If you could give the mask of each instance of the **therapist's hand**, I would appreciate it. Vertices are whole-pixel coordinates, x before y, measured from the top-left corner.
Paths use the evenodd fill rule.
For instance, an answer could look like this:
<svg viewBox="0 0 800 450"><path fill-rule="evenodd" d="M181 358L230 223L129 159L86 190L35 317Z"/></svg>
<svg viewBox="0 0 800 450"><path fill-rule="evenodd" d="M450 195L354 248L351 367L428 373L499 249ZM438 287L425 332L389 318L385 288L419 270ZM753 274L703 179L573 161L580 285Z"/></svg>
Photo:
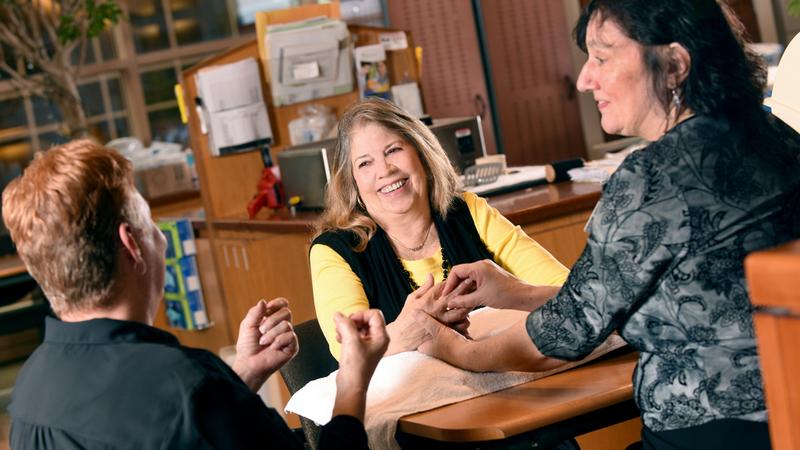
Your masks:
<svg viewBox="0 0 800 450"><path fill-rule="evenodd" d="M333 412L334 416L341 414L351 415L363 421L367 388L377 365L388 348L390 338L387 334L382 311L375 309L353 313L349 318L337 312L334 317L337 334L337 341L342 344L339 363L340 367L337 376L337 397Z"/></svg>
<svg viewBox="0 0 800 450"><path fill-rule="evenodd" d="M532 311L558 292L559 287L543 286L533 286L523 281L506 271L491 260L486 259L472 263L457 265L452 268L444 288L443 294L451 298L447 304L448 308L455 309L462 308L473 309L479 306L487 306L499 309L515 309L527 311ZM468 280L474 283L474 290L468 290L463 293L453 293L461 284Z"/></svg>
<svg viewBox="0 0 800 450"><path fill-rule="evenodd" d="M298 351L298 342L291 323L292 317L286 298L277 298L268 302L262 299L255 306L250 309L241 323L236 348L236 358L233 365L233 369L253 391L258 391L269 376L294 357Z"/></svg>

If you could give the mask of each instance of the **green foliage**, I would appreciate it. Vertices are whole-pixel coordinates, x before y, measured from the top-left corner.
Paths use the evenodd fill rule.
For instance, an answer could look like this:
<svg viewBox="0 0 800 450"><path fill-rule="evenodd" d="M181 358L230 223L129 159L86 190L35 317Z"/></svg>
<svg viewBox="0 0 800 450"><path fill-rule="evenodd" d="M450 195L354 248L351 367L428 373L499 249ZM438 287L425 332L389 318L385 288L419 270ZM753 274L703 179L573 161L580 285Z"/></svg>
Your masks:
<svg viewBox="0 0 800 450"><path fill-rule="evenodd" d="M82 29L82 25L85 26L86 33L86 37L91 38L97 36L105 29L108 22L116 24L122 14L121 10L114 0L106 1L85 0L84 7L75 15L65 15L61 16L57 32L60 42L64 44L71 42L81 37ZM1 3L9 0L0 0Z"/></svg>
<svg viewBox="0 0 800 450"><path fill-rule="evenodd" d="M796 16L800 16L800 0L790 0L788 6L789 13Z"/></svg>

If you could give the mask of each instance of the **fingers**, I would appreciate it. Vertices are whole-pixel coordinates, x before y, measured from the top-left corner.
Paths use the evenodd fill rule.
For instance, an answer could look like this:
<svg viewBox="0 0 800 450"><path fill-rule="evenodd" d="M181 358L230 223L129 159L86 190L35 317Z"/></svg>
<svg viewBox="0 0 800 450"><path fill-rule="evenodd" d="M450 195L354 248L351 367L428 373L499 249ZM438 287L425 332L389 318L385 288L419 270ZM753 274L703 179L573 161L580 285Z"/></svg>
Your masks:
<svg viewBox="0 0 800 450"><path fill-rule="evenodd" d="M369 309L371 310L360 311L350 315L350 320L352 320L359 332L359 337L367 339L379 339L387 335L383 313L377 309Z"/></svg>
<svg viewBox="0 0 800 450"><path fill-rule="evenodd" d="M473 263L456 265L451 268L442 295L448 295L460 285L464 281L470 279L477 286L481 275L486 269L486 263L490 260L482 260Z"/></svg>
<svg viewBox="0 0 800 450"><path fill-rule="evenodd" d="M240 325L240 332L245 329L256 327L260 324L262 317L266 314L267 308L267 303L265 299L260 299L254 306L249 309L245 316Z"/></svg>
<svg viewBox="0 0 800 450"><path fill-rule="evenodd" d="M447 302L447 308L452 309L466 308L471 310L479 306L484 305L484 299L483 294L476 292L471 292L471 293L449 298Z"/></svg>
<svg viewBox="0 0 800 450"><path fill-rule="evenodd" d="M299 349L299 345L296 334L292 331L293 332L285 332L275 337L274 341L271 343L271 347L278 351L281 351L289 355L294 356Z"/></svg>
<svg viewBox="0 0 800 450"><path fill-rule="evenodd" d="M411 294L414 298L418 298L426 294L434 285L434 279L433 274L429 273L424 284L417 289Z"/></svg>
<svg viewBox="0 0 800 450"><path fill-rule="evenodd" d="M292 315L290 309L287 307L282 307L263 317L258 328L261 334L265 334L280 323L285 322L291 323L292 319Z"/></svg>
<svg viewBox="0 0 800 450"><path fill-rule="evenodd" d="M452 267L447 278L443 283L444 287L440 295L446 296L456 288L464 280L468 279L468 275L463 273L462 265L458 265L453 267Z"/></svg>
<svg viewBox="0 0 800 450"><path fill-rule="evenodd" d="M469 312L472 308L454 308L450 307L450 299L451 299L471 290L474 284L471 280L467 279L462 281L447 295L436 298L425 310L429 314L435 317L439 320L446 323L462 320ZM437 287L443 286L441 284Z"/></svg>
<svg viewBox="0 0 800 450"><path fill-rule="evenodd" d="M276 325L267 330L259 339L259 344L263 346L272 346L276 341L279 337L285 334L292 336L294 335L293 328L290 322L284 320L280 322Z"/></svg>
<svg viewBox="0 0 800 450"><path fill-rule="evenodd" d="M354 321L337 311L334 315L334 322L338 337L340 337L339 342L343 344L353 339L357 338L359 332Z"/></svg>
<svg viewBox="0 0 800 450"><path fill-rule="evenodd" d="M441 313L438 318L441 322L445 323L452 326L453 324L461 322L465 320L472 309L470 308L452 308L454 309L449 309Z"/></svg>

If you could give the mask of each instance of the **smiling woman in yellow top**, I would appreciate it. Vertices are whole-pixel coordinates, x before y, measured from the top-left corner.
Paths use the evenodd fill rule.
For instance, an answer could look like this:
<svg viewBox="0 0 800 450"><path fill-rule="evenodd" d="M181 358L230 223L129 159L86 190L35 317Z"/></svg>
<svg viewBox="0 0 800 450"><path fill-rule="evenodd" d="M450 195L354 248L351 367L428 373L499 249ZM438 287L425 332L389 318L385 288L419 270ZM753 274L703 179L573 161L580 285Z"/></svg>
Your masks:
<svg viewBox="0 0 800 450"><path fill-rule="evenodd" d="M333 316L336 311L348 314L373 307L383 311L391 341L387 354L417 349L425 337L425 330L414 321L413 310L424 306L432 291L429 273L437 284L443 280L452 265L489 259L521 279L533 284L555 286L561 285L567 277L568 270L519 228L513 225L483 199L471 193L459 193L457 176L440 144L424 124L390 102L371 97L351 107L339 122L338 141L332 164L332 177L328 187L325 212L317 225L317 231L310 253L310 259L316 315L334 356L338 358L339 346L336 340ZM439 320L463 320L443 312Z"/></svg>

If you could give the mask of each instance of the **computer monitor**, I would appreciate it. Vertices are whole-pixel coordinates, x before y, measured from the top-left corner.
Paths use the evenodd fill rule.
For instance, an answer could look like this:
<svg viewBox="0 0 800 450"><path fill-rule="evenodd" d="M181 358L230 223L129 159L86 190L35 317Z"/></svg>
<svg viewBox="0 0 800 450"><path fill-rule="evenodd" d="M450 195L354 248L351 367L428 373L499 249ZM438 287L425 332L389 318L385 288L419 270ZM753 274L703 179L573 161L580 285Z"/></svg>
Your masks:
<svg viewBox="0 0 800 450"><path fill-rule="evenodd" d="M463 173L466 168L475 164L475 159L486 155L486 148L482 130L480 117L434 119L430 128L444 149L459 174Z"/></svg>

